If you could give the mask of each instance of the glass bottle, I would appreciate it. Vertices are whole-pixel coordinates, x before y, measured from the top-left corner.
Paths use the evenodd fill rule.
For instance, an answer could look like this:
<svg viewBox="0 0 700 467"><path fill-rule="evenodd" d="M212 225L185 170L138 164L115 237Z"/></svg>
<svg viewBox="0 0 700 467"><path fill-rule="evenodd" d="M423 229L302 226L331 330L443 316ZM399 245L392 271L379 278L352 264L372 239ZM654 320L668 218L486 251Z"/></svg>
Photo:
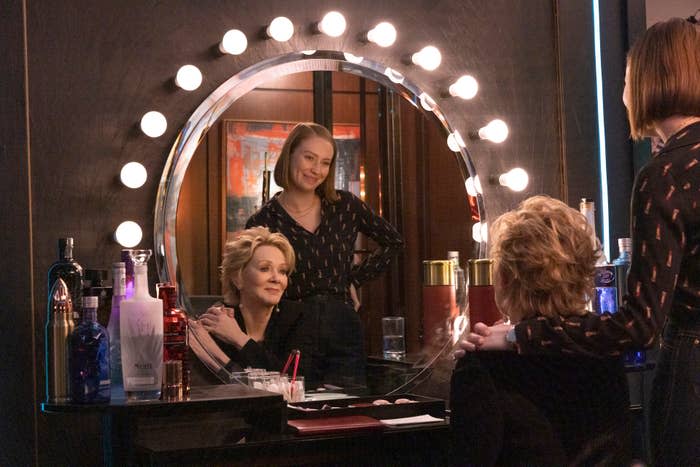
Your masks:
<svg viewBox="0 0 700 467"><path fill-rule="evenodd" d="M503 317L495 302L495 295L493 283L493 259L469 259L468 264L469 286L468 291L469 313L469 319L470 327L479 322L481 322L489 326L504 318Z"/></svg>
<svg viewBox="0 0 700 467"><path fill-rule="evenodd" d="M82 291L83 269L79 263L73 257L74 240L70 237L58 239L58 260L51 265L48 271L48 284L47 291L51 291L54 284L57 278L63 279L68 288L73 306L73 315L74 319L79 319L80 313Z"/></svg>
<svg viewBox="0 0 700 467"><path fill-rule="evenodd" d="M84 269L84 276L82 284L83 288L82 292L84 296L98 296L98 301L97 320L102 326L107 327L110 314L110 307L113 290L112 286L107 284L108 272L106 269Z"/></svg>
<svg viewBox="0 0 700 467"><path fill-rule="evenodd" d="M117 262L112 264L113 291L111 305L111 310L107 329L110 339L110 377L112 385L112 393L116 396L123 396L123 381L121 357L120 318L120 313L121 303L125 298L125 264L122 262Z"/></svg>
<svg viewBox="0 0 700 467"><path fill-rule="evenodd" d="M69 340L69 358L70 392L72 402L77 404L108 403L110 399L110 379L109 338L106 329L97 322L97 310L99 301L97 296L84 296L83 302L82 320L72 333Z"/></svg>
<svg viewBox="0 0 700 467"><path fill-rule="evenodd" d="M148 290L147 262L151 254L151 250L132 250L132 257L134 264L134 297L123 300L120 307L120 330L121 350L124 390L128 400L155 400L160 399L162 374L163 348L163 309L162 300L151 297Z"/></svg>
<svg viewBox="0 0 700 467"><path fill-rule="evenodd" d="M187 357L188 346L187 333L188 320L186 314L181 308L177 307L177 291L176 286L169 283L159 283L157 286L158 296L163 302L163 319L164 323L163 344L163 361L169 361L176 360L181 362L182 380L185 396L189 394L189 371Z"/></svg>
<svg viewBox="0 0 700 467"><path fill-rule="evenodd" d="M579 210L585 217L587 222L591 228L592 232L591 240L595 249L597 250L597 257L596 266L604 265L608 264L604 251L602 249L602 245L598 238L596 233L595 212L595 202L588 198L582 198L579 206Z"/></svg>
<svg viewBox="0 0 700 467"><path fill-rule="evenodd" d="M122 249L120 261L125 264L125 298L129 298L133 297L134 291L134 264L132 258L132 249Z"/></svg>
<svg viewBox="0 0 700 467"><path fill-rule="evenodd" d="M464 269L460 268L459 251L447 251L447 258L453 261L453 267L454 279L456 298L457 312L461 313L466 310L467 301L466 278Z"/></svg>
<svg viewBox="0 0 700 467"><path fill-rule="evenodd" d="M67 286L63 279L58 278L54 283L50 293L50 298L48 303L47 318L45 333L46 382L46 399L48 403L64 403L70 400L68 359L68 344L70 336L74 328L72 300Z"/></svg>
<svg viewBox="0 0 700 467"><path fill-rule="evenodd" d="M615 268L617 280L618 304L622 304L624 296L628 293L627 278L631 264L632 248L632 243L631 238L618 238L619 256L613 262ZM624 361L628 364L638 365L646 362L646 353L643 349L638 351L629 351L624 354Z"/></svg>

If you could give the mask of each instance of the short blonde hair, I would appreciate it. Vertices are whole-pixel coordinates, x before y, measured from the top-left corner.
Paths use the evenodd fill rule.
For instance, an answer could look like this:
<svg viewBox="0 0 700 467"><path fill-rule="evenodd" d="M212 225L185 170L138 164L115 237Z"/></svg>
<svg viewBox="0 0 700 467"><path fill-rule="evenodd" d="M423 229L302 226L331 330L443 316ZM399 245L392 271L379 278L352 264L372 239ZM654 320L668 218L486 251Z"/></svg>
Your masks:
<svg viewBox="0 0 700 467"><path fill-rule="evenodd" d="M224 247L223 259L220 269L221 273L222 295L226 304L239 304L240 292L233 282L233 278L249 263L258 247L267 245L276 247L282 252L289 268L289 274L295 267L295 252L287 239L282 233L273 233L266 227L252 227L238 233L235 239L227 243Z"/></svg>
<svg viewBox="0 0 700 467"><path fill-rule="evenodd" d="M337 155L337 147L336 143L328 129L316 123L307 122L305 123L298 123L291 131L284 143L281 152L274 169L274 180L277 185L285 189L288 188L290 181L291 156L301 142L311 137L319 137L327 141L332 145L333 153L328 175L321 185L316 190L317 194L322 198L332 202L337 201L338 197L335 187L335 171Z"/></svg>
<svg viewBox="0 0 700 467"><path fill-rule="evenodd" d="M654 123L675 115L682 116L700 116L700 28L686 20L678 18L674 18L667 21L657 23L650 27L632 47L628 55L628 79L627 84L629 93L628 114L632 138L637 139L654 135L653 127Z"/></svg>
<svg viewBox="0 0 700 467"><path fill-rule="evenodd" d="M493 222L490 233L491 255L494 260L494 275L496 302L502 312L507 315L515 322L538 315L549 317L559 316L584 315L587 297L592 297L594 276L597 251L592 240L593 232L582 214L559 200L539 195L525 200L514 210L501 215Z"/></svg>

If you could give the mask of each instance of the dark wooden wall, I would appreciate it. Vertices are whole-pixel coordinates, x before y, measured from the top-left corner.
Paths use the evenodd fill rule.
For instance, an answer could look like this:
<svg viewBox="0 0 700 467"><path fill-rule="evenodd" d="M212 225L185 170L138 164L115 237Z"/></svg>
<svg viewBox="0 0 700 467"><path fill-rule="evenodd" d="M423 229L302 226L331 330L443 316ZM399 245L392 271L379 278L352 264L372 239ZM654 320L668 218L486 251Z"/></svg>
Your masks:
<svg viewBox="0 0 700 467"><path fill-rule="evenodd" d="M480 93L474 100L437 99L452 125L464 135L497 116L509 122L512 136L501 145L470 141L469 149L484 185L487 217L496 216L530 194L545 193L571 200L595 184L595 173L573 170L572 159L581 167L591 163L594 144L590 130L595 117L590 106L590 49L591 39L589 2L559 2L555 0L359 0L341 6L350 24L348 32L338 39L311 35L307 27L324 12L340 5L326 0L189 0L60 1L5 0L0 17L0 48L6 64L0 78L0 170L3 258L0 269L0 330L4 349L0 369L4 384L0 394L2 447L0 465L96 464L100 462L100 427L97 419L61 418L40 413L38 404L44 397L43 329L46 305L45 271L56 256L56 238L70 235L76 239L76 257L85 268L105 267L118 258L119 247L110 236L122 219L136 220L144 229L143 246L153 245L153 211L157 186L169 149L183 123L200 102L227 78L263 59L292 51L312 48L348 51L394 67L435 96L461 73L473 73L481 83ZM357 35L384 18L393 21L400 33L396 46L386 49L358 42ZM487 178L518 165L531 172L531 185L524 193L514 194L487 183ZM275 15L287 15L298 25L293 40L284 44L258 40L257 33ZM402 63L401 57L429 43L441 48L444 64L432 74ZM233 27L243 30L250 39L249 50L239 57L219 57L213 50L224 32ZM190 94L173 87L172 78L180 65L195 63L204 73L204 85ZM150 175L146 185L136 191L123 187L117 179L122 164L132 160L144 163ZM147 110L160 110L168 119L168 131L156 140L142 135L136 124ZM604 24L611 31L620 30L624 14ZM460 226L435 226L435 235ZM627 136L618 131L610 137L624 140ZM611 8L618 8L628 2L613 2ZM578 131L578 138L560 137ZM565 182L578 183L575 191Z"/></svg>

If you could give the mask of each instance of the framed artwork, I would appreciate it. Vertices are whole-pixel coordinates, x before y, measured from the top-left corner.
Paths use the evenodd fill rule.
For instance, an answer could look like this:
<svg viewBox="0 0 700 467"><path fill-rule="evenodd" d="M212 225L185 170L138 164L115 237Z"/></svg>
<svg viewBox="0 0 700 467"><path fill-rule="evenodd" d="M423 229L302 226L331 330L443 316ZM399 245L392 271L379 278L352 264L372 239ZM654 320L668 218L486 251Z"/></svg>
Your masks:
<svg viewBox="0 0 700 467"><path fill-rule="evenodd" d="M285 122L238 120L224 120L222 124L224 173L225 207L225 241L229 241L235 232L244 229L247 219L262 205L264 182L267 178L264 188L269 188L269 198L282 189L275 184L272 173L284 141L296 123ZM334 124L333 133L338 149L335 178L337 188L350 191L359 196L360 192L361 139L359 124Z"/></svg>

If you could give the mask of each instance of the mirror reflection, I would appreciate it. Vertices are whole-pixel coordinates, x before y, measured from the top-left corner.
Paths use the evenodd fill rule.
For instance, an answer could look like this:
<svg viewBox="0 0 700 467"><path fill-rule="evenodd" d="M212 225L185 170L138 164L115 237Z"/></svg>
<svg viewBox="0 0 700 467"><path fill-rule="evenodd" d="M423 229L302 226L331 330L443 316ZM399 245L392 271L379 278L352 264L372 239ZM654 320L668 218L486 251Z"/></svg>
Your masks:
<svg viewBox="0 0 700 467"><path fill-rule="evenodd" d="M203 313L222 296L219 268L224 246L269 197L274 199L280 189L271 175L286 136L297 122L318 121L330 128L338 150L334 173L337 188L353 194L398 231L404 242L403 248L379 277L356 289L357 316L361 322L365 354L369 356L368 377L383 364L381 319L385 316L404 316L407 360L424 361L440 349L426 348L421 305L422 261L426 259L445 259L449 250L459 252L463 265L467 258L477 256L477 247L471 239L471 225L478 210L465 192L464 181L469 175L467 165L460 154L452 153L445 145L447 132L436 116L415 106L419 98L378 79L370 79L357 72L329 71L325 70L277 75L260 83L220 113L220 118L209 124L207 133L200 138L182 180L176 212L177 278L189 312L193 316ZM353 249L354 263L360 263L381 246L365 235L360 235ZM386 382L382 389L391 390L403 381Z"/></svg>

